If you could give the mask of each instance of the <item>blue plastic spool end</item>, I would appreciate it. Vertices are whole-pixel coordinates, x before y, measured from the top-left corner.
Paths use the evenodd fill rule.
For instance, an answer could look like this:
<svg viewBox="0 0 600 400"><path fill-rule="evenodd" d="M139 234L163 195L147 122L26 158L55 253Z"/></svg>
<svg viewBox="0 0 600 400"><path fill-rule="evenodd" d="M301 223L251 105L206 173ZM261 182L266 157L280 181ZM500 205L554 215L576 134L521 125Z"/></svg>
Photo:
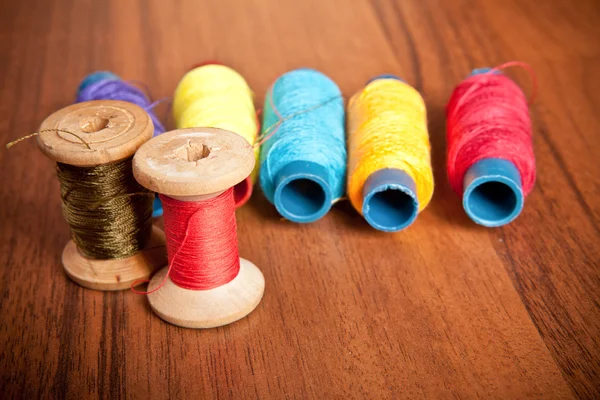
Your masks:
<svg viewBox="0 0 600 400"><path fill-rule="evenodd" d="M463 178L463 206L467 214L474 222L487 227L496 227L504 225L514 220L521 213L524 203L524 199L520 174L514 163L503 159L491 158L479 161L471 166ZM472 70L470 76L488 73L492 68L480 68ZM502 73L494 70L494 74Z"/></svg>
<svg viewBox="0 0 600 400"><path fill-rule="evenodd" d="M158 195L155 195L154 201L153 204L153 210L152 217L157 218L163 215L163 208L162 203Z"/></svg>
<svg viewBox="0 0 600 400"><path fill-rule="evenodd" d="M293 161L284 166L275 177L275 185L274 202L277 210L283 217L294 222L303 223L308 223L316 221L325 215L331 207L333 198L329 182L329 172L319 164L308 161Z"/></svg>
<svg viewBox="0 0 600 400"><path fill-rule="evenodd" d="M117 80L121 79L117 75L111 72L107 71L98 71L88 75L84 78L80 84L78 89L78 93L85 89L88 86L99 81L108 79Z"/></svg>
<svg viewBox="0 0 600 400"><path fill-rule="evenodd" d="M521 213L524 203L524 198L520 174L513 162L502 159L494 158L479 160L468 169L463 179L463 206L468 216L476 223L488 227L497 227L507 224L515 219Z"/></svg>
<svg viewBox="0 0 600 400"><path fill-rule="evenodd" d="M398 169L382 169L370 175L363 187L363 204L362 211L363 215L369 224L376 229L388 232L393 232L401 230L409 226L417 218L419 207L415 182L406 172Z"/></svg>
<svg viewBox="0 0 600 400"><path fill-rule="evenodd" d="M369 80L367 83L368 84L374 81L381 79L393 79L398 80L404 82L404 80L403 80L397 76L392 74L381 74Z"/></svg>
<svg viewBox="0 0 600 400"><path fill-rule="evenodd" d="M488 67L483 67L485 68L477 68L472 70L469 76L478 75L487 73L492 69ZM498 74L501 72L497 71L496 71L492 73L494 74Z"/></svg>

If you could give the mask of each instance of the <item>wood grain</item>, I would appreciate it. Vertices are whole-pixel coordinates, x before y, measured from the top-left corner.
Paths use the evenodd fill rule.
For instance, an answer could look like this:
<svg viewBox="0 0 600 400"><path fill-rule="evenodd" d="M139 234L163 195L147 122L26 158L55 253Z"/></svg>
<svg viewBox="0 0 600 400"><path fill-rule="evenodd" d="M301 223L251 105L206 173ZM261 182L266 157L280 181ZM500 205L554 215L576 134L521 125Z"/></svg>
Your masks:
<svg viewBox="0 0 600 400"><path fill-rule="evenodd" d="M170 96L186 69L198 62L213 58L235 68L250 82L259 105L275 77L292 68L310 66L329 74L349 97L371 77L385 72L398 74L421 90L428 108L436 186L433 201L412 227L398 234L376 233L344 202L316 224L298 225L282 221L259 193L238 214L240 255L260 266L267 284L263 301L249 317L228 326L202 332L170 326L151 312L146 299L130 292L104 293L79 288L64 276L59 256L70 235L60 212L59 189L52 163L36 150L34 140L0 153L1 200L0 215L0 397L5 398L514 398L596 398L600 396L600 165L596 159L600 143L600 4L594 0L567 1L305 0L116 1L25 0L0 3L0 130L4 142L34 131L46 116L72 102L80 78L95 69L108 69L127 79L145 81L156 98ZM538 182L517 222L500 229L479 228L468 220L447 182L444 170L444 106L454 85L474 68L516 59L531 63L541 83L533 111ZM515 72L516 79L529 91L526 75Z"/></svg>

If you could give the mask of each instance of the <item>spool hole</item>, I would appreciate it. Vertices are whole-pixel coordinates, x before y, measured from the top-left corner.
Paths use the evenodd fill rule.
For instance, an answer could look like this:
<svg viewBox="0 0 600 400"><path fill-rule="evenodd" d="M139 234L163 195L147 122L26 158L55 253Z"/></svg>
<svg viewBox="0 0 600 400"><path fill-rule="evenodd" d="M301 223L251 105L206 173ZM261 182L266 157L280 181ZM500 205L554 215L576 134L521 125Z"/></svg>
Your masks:
<svg viewBox="0 0 600 400"><path fill-rule="evenodd" d="M511 187L504 183L495 181L491 181L483 183L472 190L468 199L468 205L470 212L479 218L486 221L501 221L512 217L517 207L517 196Z"/></svg>
<svg viewBox="0 0 600 400"><path fill-rule="evenodd" d="M175 150L175 155L179 158L185 161L190 162L196 162L209 156L211 152L209 147L201 143L188 142L187 144Z"/></svg>
<svg viewBox="0 0 600 400"><path fill-rule="evenodd" d="M407 226L413 221L417 214L418 206L413 197L401 190L390 188L373 194L363 208L364 213L372 223L379 227L383 227L395 230L399 227L402 228Z"/></svg>
<svg viewBox="0 0 600 400"><path fill-rule="evenodd" d="M304 217L308 217L318 213L325 206L326 194L322 186L318 183L312 180L304 178L290 180L282 189L281 194L281 200L280 205L290 214Z"/></svg>
<svg viewBox="0 0 600 400"><path fill-rule="evenodd" d="M92 133L101 131L109 126L110 120L106 118L98 116L94 116L94 117L86 119L82 122L80 127L83 132L88 133Z"/></svg>

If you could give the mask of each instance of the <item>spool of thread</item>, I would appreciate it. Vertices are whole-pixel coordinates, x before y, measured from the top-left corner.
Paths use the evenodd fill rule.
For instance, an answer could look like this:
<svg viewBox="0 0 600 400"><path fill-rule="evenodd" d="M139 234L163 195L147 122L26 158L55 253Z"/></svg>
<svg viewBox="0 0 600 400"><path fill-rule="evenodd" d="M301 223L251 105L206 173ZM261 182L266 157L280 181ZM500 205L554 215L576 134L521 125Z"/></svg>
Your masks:
<svg viewBox="0 0 600 400"><path fill-rule="evenodd" d="M96 100L118 100L127 101L142 107L148 114L152 120L154 127L154 136L162 133L166 130L153 110L158 103L152 101L144 91L138 87L121 79L120 77L113 73L108 71L97 71L85 77L80 84L77 93L77 102ZM160 217L163 213L162 205L157 195L153 204L153 217Z"/></svg>
<svg viewBox="0 0 600 400"><path fill-rule="evenodd" d="M152 121L140 107L127 102L106 100L77 103L58 111L50 116L42 123L37 145L45 155L56 162L60 182L63 211L71 229L72 239L67 244L62 254L62 261L65 271L70 278L82 286L98 290L119 290L128 288L137 280L147 278L166 261L164 232L152 225L151 214L152 194L139 185L133 177L131 159L138 147L152 136L153 128Z"/></svg>
<svg viewBox="0 0 600 400"><path fill-rule="evenodd" d="M535 159L533 151L531 122L528 110L527 100L523 92L515 82L499 72L500 68L516 64L510 63L495 69L489 68L474 70L470 76L456 87L447 106L447 167L450 183L454 190L463 197L463 206L467 214L474 222L487 227L495 227L504 225L514 220L521 213L524 203L524 197L532 190L535 179Z"/></svg>
<svg viewBox="0 0 600 400"><path fill-rule="evenodd" d="M119 76L109 71L96 71L86 76L81 82L78 88L77 93L77 97L89 86L96 83L100 81L109 80L120 80ZM85 101L87 100L79 100L76 102ZM100 99L93 99L96 100L102 100Z"/></svg>
<svg viewBox="0 0 600 400"><path fill-rule="evenodd" d="M264 290L264 278L259 269L249 261L238 256L233 193L233 186L246 178L254 168L255 160L252 147L245 139L235 133L215 128L190 128L171 131L152 139L141 147L135 155L133 163L134 174L139 183L149 189L160 193L165 209L164 218L168 252L169 264L154 276L148 285L148 299L152 308L163 320L179 326L193 328L209 328L229 324L248 315L260 303Z"/></svg>
<svg viewBox="0 0 600 400"><path fill-rule="evenodd" d="M354 95L348 103L348 146L349 150L348 195L354 208L361 213L370 225L379 230L389 232L398 231L407 227L416 219L418 213L428 205L433 193L433 177L430 158L430 147L424 101L418 91L395 76L385 75L370 80L365 88Z"/></svg>
<svg viewBox="0 0 600 400"><path fill-rule="evenodd" d="M278 78L267 93L264 108L263 130L261 137L265 137L261 150L261 186L267 198L284 218L295 222L304 223L314 222L325 215L330 209L332 204L343 196L347 157L345 143L344 111L343 98L337 85L329 78L320 72L310 69L299 69L287 73Z"/></svg>
<svg viewBox="0 0 600 400"><path fill-rule="evenodd" d="M232 69L223 65L211 63L199 65L188 72L179 83L175 91L173 103L173 111L176 128L205 127L219 128L231 131L240 135L253 146L258 136L259 126L253 102L252 91L242 76ZM244 204L250 199L259 169L255 168L251 175L235 186L234 191L235 202L238 207ZM254 148L256 158L258 157L259 147Z"/></svg>

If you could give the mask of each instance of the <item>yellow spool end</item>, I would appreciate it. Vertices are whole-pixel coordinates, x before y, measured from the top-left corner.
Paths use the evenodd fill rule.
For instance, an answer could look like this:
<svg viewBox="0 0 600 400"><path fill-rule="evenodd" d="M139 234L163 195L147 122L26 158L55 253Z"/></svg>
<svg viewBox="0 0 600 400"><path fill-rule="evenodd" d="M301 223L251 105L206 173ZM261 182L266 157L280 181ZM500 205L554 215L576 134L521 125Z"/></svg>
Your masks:
<svg viewBox="0 0 600 400"><path fill-rule="evenodd" d="M259 126L253 101L253 93L242 76L231 68L216 64L208 64L190 70L179 83L175 91L173 102L173 114L177 128L200 127L211 127L225 129L236 133L243 137L253 146L259 134ZM250 177L251 185L255 182L258 172L258 165L259 147L255 146L256 165Z"/></svg>
<svg viewBox="0 0 600 400"><path fill-rule="evenodd" d="M430 158L430 146L427 125L425 104L420 94L409 85L397 79L384 78L372 81L366 87L351 98L348 105L348 153L349 157L348 180L348 195L354 208L362 214L365 196L363 190L368 179L375 173L383 170L402 171L413 180L416 192L415 207L415 218L417 206L419 212L425 208L431 200L433 192L433 176ZM368 221L378 229L390 231L399 230L410 224L411 220L406 224L397 224L397 229L375 226L367 217Z"/></svg>

